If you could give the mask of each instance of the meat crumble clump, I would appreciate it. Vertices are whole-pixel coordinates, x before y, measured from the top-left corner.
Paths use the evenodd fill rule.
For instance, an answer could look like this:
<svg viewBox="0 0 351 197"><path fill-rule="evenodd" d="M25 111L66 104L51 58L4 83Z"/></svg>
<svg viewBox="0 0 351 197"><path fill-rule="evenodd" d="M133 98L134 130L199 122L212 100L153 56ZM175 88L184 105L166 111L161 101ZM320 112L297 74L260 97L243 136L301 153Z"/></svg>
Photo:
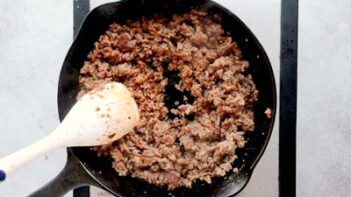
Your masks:
<svg viewBox="0 0 351 197"><path fill-rule="evenodd" d="M241 58L241 52L237 45L227 33L203 11L194 9L189 12L181 15L174 15L168 18L157 14L151 18L142 18L138 20L128 21L122 25L114 23L108 29L97 41L80 71L79 81L81 90L78 97L99 86L110 81L116 81L121 82L128 87L138 105L140 113L140 123L133 132L109 145L93 148L99 155L113 158L113 166L120 176L130 176L145 180L150 183L158 185L167 185L170 190L183 186L190 188L197 179L210 183L213 177L223 176L233 168L232 163L236 158L235 149L245 147L244 133L254 131L254 116L252 107L257 99L258 92L251 76L246 72L250 64Z"/></svg>

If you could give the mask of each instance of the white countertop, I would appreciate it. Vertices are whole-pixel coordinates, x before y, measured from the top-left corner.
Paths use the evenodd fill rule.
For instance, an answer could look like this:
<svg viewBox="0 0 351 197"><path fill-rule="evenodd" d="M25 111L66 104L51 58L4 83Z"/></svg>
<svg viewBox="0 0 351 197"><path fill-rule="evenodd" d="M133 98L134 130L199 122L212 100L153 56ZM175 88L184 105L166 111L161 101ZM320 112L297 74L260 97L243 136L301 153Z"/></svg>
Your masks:
<svg viewBox="0 0 351 197"><path fill-rule="evenodd" d="M298 77L299 77L297 133L297 195L305 197L323 196L337 196L343 197L350 196L351 186L351 112L351 31L351 1L343 0L336 1L330 0L314 1L302 0L300 6L299 65Z"/></svg>
<svg viewBox="0 0 351 197"><path fill-rule="evenodd" d="M50 0L31 1L21 0L16 2L9 0L0 0L0 7L0 78L0 129L1 133L0 142L0 158L43 137L56 127L59 123L56 98L58 79L61 65L72 40L72 28L73 22L72 1ZM0 197L21 197L29 194L53 178L63 168L66 158L66 153L63 149L47 154L47 160L43 157L10 176L4 183L0 183Z"/></svg>
<svg viewBox="0 0 351 197"><path fill-rule="evenodd" d="M297 196L346 196L351 189L351 152L349 147L351 136L349 131L351 127L348 121L351 117L351 113L347 108L351 100L350 78L351 70L351 14L348 10L351 6L351 2L344 0L336 1L326 0L314 1L300 0L299 68L298 133ZM33 1L19 0L15 3L10 0L0 0L0 60L0 109L0 129L1 133L0 144L0 158L39 139L56 127L58 120L56 95L59 71L67 51L72 41L73 11L73 4L71 0L39 0ZM262 43L269 56L275 71L277 82L279 83L280 2L280 0L248 0L217 0L226 6L241 18L250 28ZM27 195L50 180L63 168L66 158L65 150L57 150L32 163L0 184L0 196L9 197L23 196ZM269 197L278 195L278 124L276 124L270 143L249 184L239 197ZM91 7L108 1L93 0Z"/></svg>

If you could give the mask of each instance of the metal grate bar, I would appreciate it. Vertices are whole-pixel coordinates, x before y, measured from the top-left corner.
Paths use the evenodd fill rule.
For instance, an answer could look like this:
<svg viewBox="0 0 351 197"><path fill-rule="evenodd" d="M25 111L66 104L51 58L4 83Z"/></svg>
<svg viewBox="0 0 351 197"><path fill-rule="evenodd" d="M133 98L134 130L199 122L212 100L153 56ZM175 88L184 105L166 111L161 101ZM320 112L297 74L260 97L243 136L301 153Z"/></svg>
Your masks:
<svg viewBox="0 0 351 197"><path fill-rule="evenodd" d="M297 76L298 44L298 0L282 0L281 9L281 48L280 71L280 110L279 155L279 193L280 197L296 197L296 125L297 103Z"/></svg>

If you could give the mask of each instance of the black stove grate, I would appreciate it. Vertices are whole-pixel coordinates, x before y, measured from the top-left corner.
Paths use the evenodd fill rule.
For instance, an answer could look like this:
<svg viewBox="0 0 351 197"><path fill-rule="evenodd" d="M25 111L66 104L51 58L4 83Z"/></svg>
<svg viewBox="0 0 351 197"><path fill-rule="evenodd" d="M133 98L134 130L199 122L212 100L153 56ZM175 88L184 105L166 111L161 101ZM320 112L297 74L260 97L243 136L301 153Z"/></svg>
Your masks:
<svg viewBox="0 0 351 197"><path fill-rule="evenodd" d="M296 196L296 126L297 104L297 71L298 49L298 0L282 0L281 9L281 37L280 72L280 107L279 146L279 195L282 197L292 197Z"/></svg>
<svg viewBox="0 0 351 197"><path fill-rule="evenodd" d="M80 26L84 18L90 10L90 0L73 0L73 15L74 19L73 27L74 33L73 38L75 38L78 32ZM89 187L88 186L84 186L73 190L73 197L89 197L90 195Z"/></svg>

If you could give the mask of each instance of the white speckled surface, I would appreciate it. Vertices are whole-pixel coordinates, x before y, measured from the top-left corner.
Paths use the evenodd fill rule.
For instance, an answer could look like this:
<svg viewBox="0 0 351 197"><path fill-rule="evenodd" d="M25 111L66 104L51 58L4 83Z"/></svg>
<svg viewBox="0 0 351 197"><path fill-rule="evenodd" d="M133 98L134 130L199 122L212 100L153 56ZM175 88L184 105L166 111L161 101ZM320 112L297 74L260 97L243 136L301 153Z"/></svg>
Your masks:
<svg viewBox="0 0 351 197"><path fill-rule="evenodd" d="M351 102L351 21L351 1L343 0L335 1L331 0L315 1L309 1L305 0L300 2L300 25L299 58L298 124L297 177L297 195L305 197L323 196L321 197L336 196L344 197L350 196L351 186L351 122L350 124L351 114L350 110Z"/></svg>
<svg viewBox="0 0 351 197"><path fill-rule="evenodd" d="M0 158L37 140L44 136L59 124L56 99L58 78L61 65L72 40L72 1L51 0L32 1L20 0L15 2L10 0L0 0L0 7L0 101L0 129L1 133L0 142ZM47 154L47 159L41 158L9 177L4 183L0 183L0 197L18 197L27 195L47 182L57 174L65 164L66 153L64 149Z"/></svg>

